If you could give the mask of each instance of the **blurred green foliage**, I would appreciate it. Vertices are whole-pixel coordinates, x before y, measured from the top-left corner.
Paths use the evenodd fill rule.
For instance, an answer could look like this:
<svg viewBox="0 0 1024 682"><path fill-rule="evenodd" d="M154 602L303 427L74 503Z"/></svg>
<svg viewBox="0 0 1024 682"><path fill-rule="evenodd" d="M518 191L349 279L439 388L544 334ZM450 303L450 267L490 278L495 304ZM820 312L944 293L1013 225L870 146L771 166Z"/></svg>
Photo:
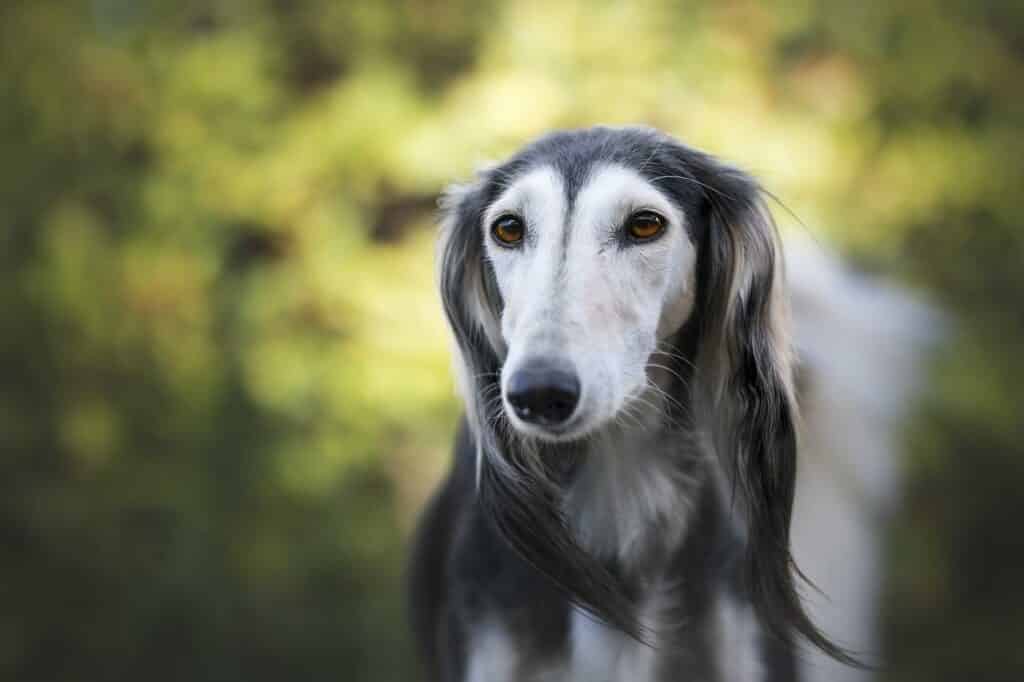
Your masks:
<svg viewBox="0 0 1024 682"><path fill-rule="evenodd" d="M414 513L443 467L455 416L444 333L431 282L432 201L441 185L547 129L601 122L654 124L755 171L815 233L828 236L866 269L897 275L950 310L957 328L911 435L906 512L895 530L886 617L892 680L1008 680L1024 678L1021 583L1024 537L1014 522L1024 510L1024 425L1020 405L1024 335L1024 4L998 0L882 3L837 1L578 3L405 0L224 0L213 2L8 0L0 11L0 680L411 679L413 667L401 609L402 540Z"/></svg>

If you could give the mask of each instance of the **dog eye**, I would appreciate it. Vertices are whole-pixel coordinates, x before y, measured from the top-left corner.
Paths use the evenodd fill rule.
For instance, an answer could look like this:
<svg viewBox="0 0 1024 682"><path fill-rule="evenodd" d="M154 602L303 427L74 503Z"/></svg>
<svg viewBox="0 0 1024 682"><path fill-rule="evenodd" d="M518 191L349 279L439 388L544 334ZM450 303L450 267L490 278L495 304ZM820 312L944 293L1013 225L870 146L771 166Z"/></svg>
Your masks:
<svg viewBox="0 0 1024 682"><path fill-rule="evenodd" d="M630 238L636 241L649 241L657 237L664 231L665 225L665 219L660 215L652 211L641 211L630 216L626 223L626 230Z"/></svg>
<svg viewBox="0 0 1024 682"><path fill-rule="evenodd" d="M525 232L525 227L521 219L513 215L504 215L496 219L492 225L492 233L496 241L500 244L504 246L510 247L518 245L522 240Z"/></svg>

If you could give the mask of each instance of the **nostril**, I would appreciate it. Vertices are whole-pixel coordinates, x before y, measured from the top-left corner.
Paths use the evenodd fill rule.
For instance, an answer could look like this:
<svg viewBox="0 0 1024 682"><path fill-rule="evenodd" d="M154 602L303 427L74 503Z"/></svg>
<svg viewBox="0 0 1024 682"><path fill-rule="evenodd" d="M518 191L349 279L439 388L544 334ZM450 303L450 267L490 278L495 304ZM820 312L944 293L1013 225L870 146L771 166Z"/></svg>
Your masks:
<svg viewBox="0 0 1024 682"><path fill-rule="evenodd" d="M580 388L578 379L573 373L544 364L533 364L516 372L511 376L506 390L508 400L518 417L524 421L549 426L561 424L571 417L579 401Z"/></svg>

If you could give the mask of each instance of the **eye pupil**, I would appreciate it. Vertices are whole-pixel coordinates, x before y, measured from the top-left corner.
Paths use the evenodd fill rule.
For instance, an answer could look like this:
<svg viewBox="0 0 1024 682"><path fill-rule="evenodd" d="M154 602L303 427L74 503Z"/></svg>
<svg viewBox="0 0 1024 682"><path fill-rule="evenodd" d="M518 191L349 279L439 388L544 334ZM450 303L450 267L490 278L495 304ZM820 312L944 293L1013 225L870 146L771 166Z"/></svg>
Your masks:
<svg viewBox="0 0 1024 682"><path fill-rule="evenodd" d="M492 232L496 240L500 243L511 246L517 244L522 240L524 233L524 227L522 221L516 216L507 215L498 218L493 224L492 228Z"/></svg>
<svg viewBox="0 0 1024 682"><path fill-rule="evenodd" d="M636 240L648 240L657 236L663 231L665 224L664 219L659 215L651 211L642 211L631 216L627 224L627 230L629 235Z"/></svg>

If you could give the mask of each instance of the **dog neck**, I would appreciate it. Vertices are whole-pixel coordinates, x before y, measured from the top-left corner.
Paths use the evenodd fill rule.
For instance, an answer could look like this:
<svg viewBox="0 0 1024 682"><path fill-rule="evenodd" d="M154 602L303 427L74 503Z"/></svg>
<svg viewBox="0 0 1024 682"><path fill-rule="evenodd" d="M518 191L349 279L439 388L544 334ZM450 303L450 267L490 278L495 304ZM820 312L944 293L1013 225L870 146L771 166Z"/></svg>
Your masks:
<svg viewBox="0 0 1024 682"><path fill-rule="evenodd" d="M695 431L674 419L669 390L677 380L670 370L655 368L649 371L650 385L632 404L644 409L629 414L590 438L578 456L578 463L566 487L563 509L568 523L581 547L594 556L613 563L626 575L645 574L656 570L682 543L696 504L700 487L709 473Z"/></svg>

